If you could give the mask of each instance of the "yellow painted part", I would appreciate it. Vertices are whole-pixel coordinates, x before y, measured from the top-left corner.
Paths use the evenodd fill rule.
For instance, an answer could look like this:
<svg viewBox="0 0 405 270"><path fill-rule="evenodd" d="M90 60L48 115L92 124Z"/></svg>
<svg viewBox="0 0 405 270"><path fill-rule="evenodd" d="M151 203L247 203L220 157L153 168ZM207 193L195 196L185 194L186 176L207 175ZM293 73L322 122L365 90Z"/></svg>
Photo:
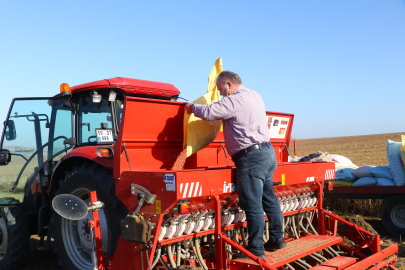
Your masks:
<svg viewBox="0 0 405 270"><path fill-rule="evenodd" d="M216 137L219 130L222 130L222 120L210 121L206 121L200 118L196 117L193 113L189 114L185 111L184 114L183 131L184 137L183 144L183 148L187 148L187 157L188 157L210 144ZM220 94L216 86L216 80L218 76L223 70L222 63L222 59L220 56L216 61L212 69L208 78L208 86L207 93L193 102L193 103L197 104L208 105L220 100Z"/></svg>
<svg viewBox="0 0 405 270"><path fill-rule="evenodd" d="M285 174L282 174L282 185L285 185Z"/></svg>
<svg viewBox="0 0 405 270"><path fill-rule="evenodd" d="M350 186L355 182L353 181L349 181L337 180L333 180L333 186L336 187L341 187Z"/></svg>
<svg viewBox="0 0 405 270"><path fill-rule="evenodd" d="M161 214L161 201L160 200L156 200L156 214Z"/></svg>

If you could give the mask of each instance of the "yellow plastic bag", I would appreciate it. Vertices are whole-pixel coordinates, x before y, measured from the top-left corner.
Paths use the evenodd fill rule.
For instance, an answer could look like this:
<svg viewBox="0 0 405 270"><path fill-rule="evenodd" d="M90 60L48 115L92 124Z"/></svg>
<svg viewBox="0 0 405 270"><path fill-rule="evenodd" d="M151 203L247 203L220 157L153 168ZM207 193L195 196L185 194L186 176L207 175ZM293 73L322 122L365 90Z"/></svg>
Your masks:
<svg viewBox="0 0 405 270"><path fill-rule="evenodd" d="M400 150L401 160L402 158L402 163L405 169L405 135L401 135L402 141L401 147Z"/></svg>
<svg viewBox="0 0 405 270"><path fill-rule="evenodd" d="M187 148L187 157L195 153L210 144L214 140L222 126L222 120L210 121L206 121L200 118L196 117L193 113L189 114L185 111L184 116L183 131L184 137L183 144L183 148ZM220 100L220 94L216 86L216 79L223 69L222 64L222 59L221 57L216 60L214 65L208 78L208 86L207 93L193 102L196 104L208 105Z"/></svg>

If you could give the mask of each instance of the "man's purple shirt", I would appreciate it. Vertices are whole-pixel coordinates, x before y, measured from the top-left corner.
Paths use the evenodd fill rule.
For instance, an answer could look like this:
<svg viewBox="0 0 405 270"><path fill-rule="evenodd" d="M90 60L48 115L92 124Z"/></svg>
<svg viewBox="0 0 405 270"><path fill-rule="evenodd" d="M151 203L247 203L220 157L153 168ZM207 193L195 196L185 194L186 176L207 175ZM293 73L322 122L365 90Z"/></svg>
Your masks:
<svg viewBox="0 0 405 270"><path fill-rule="evenodd" d="M255 91L247 88L242 85L235 90L233 94L226 97L219 101L209 105L203 105L195 104L192 108L193 113L198 117L208 121L217 120L223 120L223 128L226 147L230 155L234 155L241 150L254 144L269 141L269 132L267 122L265 107L262 97Z"/></svg>

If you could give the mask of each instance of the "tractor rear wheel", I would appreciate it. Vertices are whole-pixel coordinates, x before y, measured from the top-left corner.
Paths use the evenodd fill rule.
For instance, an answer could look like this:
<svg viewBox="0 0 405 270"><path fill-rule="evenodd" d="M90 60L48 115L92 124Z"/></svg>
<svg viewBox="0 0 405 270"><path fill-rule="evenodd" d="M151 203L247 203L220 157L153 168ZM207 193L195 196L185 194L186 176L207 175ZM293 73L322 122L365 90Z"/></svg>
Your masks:
<svg viewBox="0 0 405 270"><path fill-rule="evenodd" d="M0 208L0 270L7 270L16 268L24 263L29 250L29 242L30 236L28 218L27 214L22 207L18 206L16 207L8 207Z"/></svg>
<svg viewBox="0 0 405 270"><path fill-rule="evenodd" d="M90 202L90 191L96 191L98 200L104 203L104 208L99 210L100 224L103 251L109 256L113 255L121 233L119 224L122 218L126 216L128 211L124 204L118 198L115 193L115 181L112 175L112 171L105 168L95 163L87 162L82 165L74 166L72 171L65 173L65 179L60 181L58 194L73 194L88 203ZM92 269L91 254L91 232L87 225L87 220L92 220L92 213L91 212L83 219L76 221L66 219L55 213L53 215L53 225L55 244L61 266L68 270L79 269Z"/></svg>

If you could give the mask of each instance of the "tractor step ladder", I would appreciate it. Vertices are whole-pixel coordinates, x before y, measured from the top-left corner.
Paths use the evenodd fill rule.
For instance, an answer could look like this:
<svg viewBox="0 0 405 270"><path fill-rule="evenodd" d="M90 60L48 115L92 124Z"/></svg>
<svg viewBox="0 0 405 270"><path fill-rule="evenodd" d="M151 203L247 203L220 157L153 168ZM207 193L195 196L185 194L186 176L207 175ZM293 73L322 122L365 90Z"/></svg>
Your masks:
<svg viewBox="0 0 405 270"><path fill-rule="evenodd" d="M321 264L310 269L311 270L340 270L344 269L349 266L355 264L357 260L356 259L356 258L351 257L340 256L333 258Z"/></svg>
<svg viewBox="0 0 405 270"><path fill-rule="evenodd" d="M282 249L271 252L265 252L266 256L265 261L273 267L276 268L287 264L321 250L334 245L343 242L341 237L318 235L310 235L293 241L287 242L287 247ZM239 264L240 268L252 266L260 266L254 261L249 259L245 260L239 259L234 259L236 260L231 260L231 264L235 265ZM330 268L327 270L337 269L341 269L339 268Z"/></svg>

